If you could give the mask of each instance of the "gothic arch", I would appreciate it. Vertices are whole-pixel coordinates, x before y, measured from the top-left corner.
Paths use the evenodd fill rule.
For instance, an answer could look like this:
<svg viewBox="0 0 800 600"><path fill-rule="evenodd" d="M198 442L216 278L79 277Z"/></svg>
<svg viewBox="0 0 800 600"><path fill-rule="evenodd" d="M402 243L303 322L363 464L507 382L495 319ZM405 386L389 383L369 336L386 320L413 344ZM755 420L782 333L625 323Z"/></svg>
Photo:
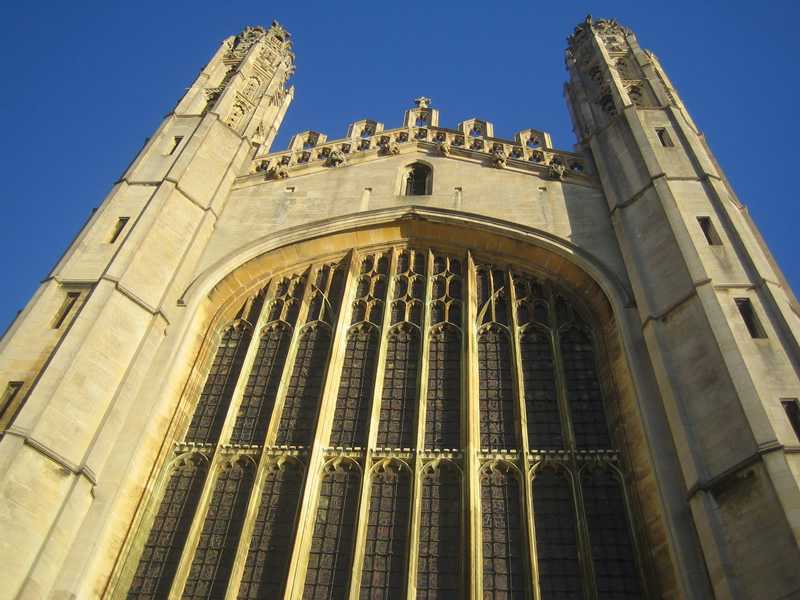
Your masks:
<svg viewBox="0 0 800 600"><path fill-rule="evenodd" d="M547 329L533 317L520 328L512 328L515 268L534 272L555 282L581 307L580 313L596 327L597 339L592 339L597 355L605 357L600 369L605 396L618 405L612 418L614 436L624 445L629 437L640 437L642 425L636 418L638 400L629 365L631 349L625 345L629 296L625 287L597 262L570 244L546 234L497 221L441 211L415 208L394 210L314 224L300 231L289 231L257 241L223 259L200 276L184 294L183 302L191 318L182 335L193 337L198 345L185 396L196 390L209 361L201 350L208 344L202 341L214 339L221 323L230 322L237 306L263 286L264 282L287 273L306 272L308 263L354 265L357 261L341 258L359 247L361 253L380 253L386 248L439 248L436 252L465 252L470 265L472 254L502 267L509 297L505 299L507 316L479 322L472 331L502 327L510 348L515 344L513 331L543 331ZM371 330L387 332L405 328L414 329L421 344L430 333L404 318L396 322L390 315L394 298L391 283L383 301L387 310L382 322L348 321L344 325L318 320L331 337L365 324ZM363 467L348 454L360 449L330 447L326 452L339 452L338 458L329 458L325 465L353 463L360 486L371 480L373 469ZM657 498L646 507L648 514L655 512L660 518L649 519L648 530L636 512L636 536L654 535L653 528L663 528L663 510ZM515 476L514 492L522 498L532 472L511 463ZM320 291L322 305L333 314L356 293L352 290L335 299ZM626 481L634 496L648 492L653 499L652 489L629 475ZM652 470L647 450L641 448L623 451ZM490 456L492 452L512 450L506 447L481 450L489 461L482 464L506 464L503 458ZM404 462L403 448L377 448L392 460ZM428 324L429 328L450 327L462 336L459 323ZM331 409L317 406L317 419L332 418ZM186 365L173 368L173 377L187 378ZM336 267L350 270L349 281L357 280L357 267ZM499 300L498 289L491 291L486 303ZM295 324L298 332L308 331L310 325ZM469 250L454 240L459 240L469 240ZM471 275L462 270L465 288ZM555 335L565 327L560 324L551 330ZM380 402L380 394L376 392L372 403ZM391 250L393 258L404 250ZM431 278L435 272L429 271L424 276ZM520 573L532 571L526 565ZM531 532L523 532L526 540Z"/></svg>

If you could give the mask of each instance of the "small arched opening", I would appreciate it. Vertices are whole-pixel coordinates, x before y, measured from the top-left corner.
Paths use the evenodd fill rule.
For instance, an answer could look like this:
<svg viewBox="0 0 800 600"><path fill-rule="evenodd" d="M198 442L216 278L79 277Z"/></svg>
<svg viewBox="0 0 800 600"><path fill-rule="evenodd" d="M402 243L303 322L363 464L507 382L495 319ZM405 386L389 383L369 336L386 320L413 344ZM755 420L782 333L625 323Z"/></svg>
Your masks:
<svg viewBox="0 0 800 600"><path fill-rule="evenodd" d="M417 162L406 167L403 179L403 194L407 196L428 195L432 194L432 179L433 171L431 167L423 163Z"/></svg>

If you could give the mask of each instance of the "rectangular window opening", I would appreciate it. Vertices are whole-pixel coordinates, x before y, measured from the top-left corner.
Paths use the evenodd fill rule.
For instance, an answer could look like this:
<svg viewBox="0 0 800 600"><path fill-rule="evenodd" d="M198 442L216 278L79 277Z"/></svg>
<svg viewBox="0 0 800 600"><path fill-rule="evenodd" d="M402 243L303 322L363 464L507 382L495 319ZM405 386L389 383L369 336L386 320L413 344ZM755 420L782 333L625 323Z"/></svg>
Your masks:
<svg viewBox="0 0 800 600"><path fill-rule="evenodd" d="M19 381L9 381L0 399L0 434L5 430L16 412L16 408L15 400L19 391L23 387L23 382Z"/></svg>
<svg viewBox="0 0 800 600"><path fill-rule="evenodd" d="M759 320L752 303L749 298L734 298L738 309L752 338L756 339L767 338L766 334Z"/></svg>
<svg viewBox="0 0 800 600"><path fill-rule="evenodd" d="M800 442L800 403L797 398L781 398L781 403L798 440Z"/></svg>
<svg viewBox="0 0 800 600"><path fill-rule="evenodd" d="M129 220L129 217L119 217L115 225L110 238L108 242L112 244L115 243L121 234Z"/></svg>
<svg viewBox="0 0 800 600"><path fill-rule="evenodd" d="M674 144L666 128L656 128L656 133L663 147L674 147Z"/></svg>
<svg viewBox="0 0 800 600"><path fill-rule="evenodd" d="M67 292L66 296L62 304L54 318L52 326L53 329L59 329L63 324L75 304L80 296L80 292Z"/></svg>
<svg viewBox="0 0 800 600"><path fill-rule="evenodd" d="M173 139L173 144L168 154L173 155L184 138L184 136L175 136Z"/></svg>
<svg viewBox="0 0 800 600"><path fill-rule="evenodd" d="M722 245L722 241L716 230L710 217L704 216L698 216L697 220L702 230L709 245Z"/></svg>

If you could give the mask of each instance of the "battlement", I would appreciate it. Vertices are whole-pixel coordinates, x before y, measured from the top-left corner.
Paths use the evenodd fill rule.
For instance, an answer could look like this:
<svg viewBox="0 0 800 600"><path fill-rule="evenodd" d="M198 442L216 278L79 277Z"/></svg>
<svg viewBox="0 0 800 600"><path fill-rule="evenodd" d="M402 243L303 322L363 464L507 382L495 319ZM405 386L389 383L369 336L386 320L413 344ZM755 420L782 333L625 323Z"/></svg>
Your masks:
<svg viewBox="0 0 800 600"><path fill-rule="evenodd" d="M346 137L329 141L324 133L313 131L300 132L292 137L286 150L255 155L247 177L258 175L270 179L283 179L328 168L345 166L350 163L388 155L397 155L416 148L423 148L447 156L477 159L497 168L527 171L552 179L563 180L567 178L594 179L594 169L590 159L583 155L553 148L550 134L542 130L528 129L517 132L513 140L494 137L493 124L489 121L473 118L461 122L454 128L439 127L439 111L430 106L430 99L422 97L415 101L416 106L406 111L402 127L385 129L384 124L370 119L364 119L349 124Z"/></svg>

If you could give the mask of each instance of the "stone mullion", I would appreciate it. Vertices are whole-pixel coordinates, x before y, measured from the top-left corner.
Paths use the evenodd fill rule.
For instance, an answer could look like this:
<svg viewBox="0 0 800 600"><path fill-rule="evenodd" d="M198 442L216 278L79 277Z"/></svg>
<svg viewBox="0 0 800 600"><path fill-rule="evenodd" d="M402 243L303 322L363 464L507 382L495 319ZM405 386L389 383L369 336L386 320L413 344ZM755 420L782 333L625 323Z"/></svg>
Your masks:
<svg viewBox="0 0 800 600"><path fill-rule="evenodd" d="M356 252L352 249L347 258L347 276L333 333L326 376L320 401L320 406L314 438L307 460L306 475L302 498L298 509L297 528L289 564L289 571L284 596L285 600L301 600L303 592L307 565L314 529L318 496L323 474L322 470L325 460L325 450L331 427L330 421L335 408L336 398L345 350L354 290L357 286L358 266L355 256ZM286 372L291 373L291 367L287 364ZM314 274L312 270L308 276L311 280Z"/></svg>
<svg viewBox="0 0 800 600"><path fill-rule="evenodd" d="M289 347L278 387L272 413L269 420L265 442L262 446L245 519L241 533L226 595L226 600L233 600L237 597L243 573L263 489L263 485L271 460L267 455L267 449L275 438L285 395L293 368L301 328L299 324L306 320L309 308L314 268L313 264L308 270L300 302L300 307L292 329ZM258 333L265 325L270 312L269 302L265 300L258 323Z"/></svg>
<svg viewBox="0 0 800 600"><path fill-rule="evenodd" d="M552 285L547 286L549 324L551 331L551 349L555 374L557 399L561 418L563 442L568 452L567 464L574 484L574 505L576 520L577 545L583 574L585 597L589 600L596 598L590 540L585 515L580 476L580 466L576 458L576 443L570 415L564 364L561 351L559 326L556 307L556 298Z"/></svg>
<svg viewBox="0 0 800 600"><path fill-rule="evenodd" d="M258 334L259 326L266 313L266 292L265 299L257 316L241 368L229 403L224 421L212 453L202 493L198 501L194 516L170 590L170 598L182 596L203 527L207 510L212 496L221 464L225 461L230 460L231 453L222 451L223 443L230 433L250 371L254 362L260 339ZM272 287L271 283L267 292L271 291ZM253 302L252 297L246 304Z"/></svg>
<svg viewBox="0 0 800 600"><path fill-rule="evenodd" d="M371 470L372 454L375 447L379 425L381 403L389 332L391 325L391 307L394 290L394 281L398 257L398 249L393 247L390 251L390 264L387 274L386 293L381 324L379 349L376 367L370 418L366 448L364 450L364 471L361 483L360 498L358 510L349 595L350 600L359 600L360 588L369 514L368 512L371 481Z"/></svg>
<svg viewBox="0 0 800 600"><path fill-rule="evenodd" d="M521 329L518 321L517 300L513 274L508 270L508 281L511 334L515 373L515 385L517 401L516 406L519 415L517 435L519 436L521 452L521 464L523 499L523 512L528 540L527 551L528 557L532 596L536 600L540 598L538 576L535 528L533 509L533 495L531 475L531 462L529 452L529 446L524 379L520 343Z"/></svg>
<svg viewBox="0 0 800 600"><path fill-rule="evenodd" d="M427 250L425 278L426 282L423 303L423 309L420 335L421 339L421 363L419 371L419 400L417 413L416 450L413 461L413 471L410 526L408 549L406 599L415 600L418 562L419 532L421 517L421 495L423 463L419 456L425 450L425 423L427 408L430 336L433 266L434 256L432 250Z"/></svg>
<svg viewBox="0 0 800 600"><path fill-rule="evenodd" d="M468 597L474 600L483 600L482 575L483 571L482 558L482 525L480 487L480 455L479 392L477 342L477 313L476 272L472 254L468 250L465 264L464 307L466 315L463 340L464 348L463 368L465 397L463 416L465 439L465 489L467 517L467 530L464 538L468 549L467 567L466 571L469 575Z"/></svg>

